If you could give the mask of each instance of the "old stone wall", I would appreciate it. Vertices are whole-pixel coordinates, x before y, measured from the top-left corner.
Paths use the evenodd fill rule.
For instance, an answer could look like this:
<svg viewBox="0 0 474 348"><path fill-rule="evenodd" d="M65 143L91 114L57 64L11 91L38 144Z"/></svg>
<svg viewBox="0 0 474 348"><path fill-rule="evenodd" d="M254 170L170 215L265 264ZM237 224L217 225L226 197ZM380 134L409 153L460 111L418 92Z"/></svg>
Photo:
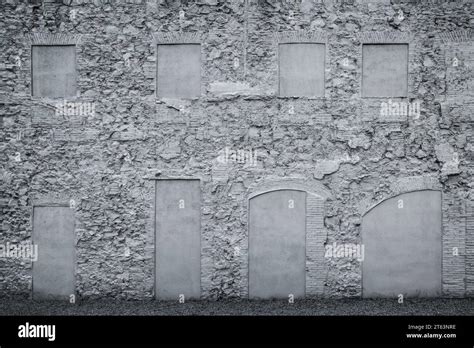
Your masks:
<svg viewBox="0 0 474 348"><path fill-rule="evenodd" d="M255 192L270 187L305 187L318 198L308 203L318 211L308 222L307 243L315 251L307 255L307 292L312 295L330 297L361 297L361 267L359 261L324 257L317 245L324 243L360 243L361 219L370 207L387 198L412 190L435 189L443 192L443 296L465 296L474 294L473 231L473 124L474 4L470 1L436 1L296 0L288 1L218 0L172 1L116 0L28 1L2 0L0 27L0 200L1 240L17 243L31 239L33 206L40 204L64 204L74 209L76 241L76 291L80 297L149 298L154 297L154 212L155 178L189 178L201 180L201 289L203 298L245 297L248 293L248 199ZM362 98L362 47L364 43L408 43L408 92L406 98L393 98L393 102L420 102L421 114L381 116L381 105L389 98ZM58 100L32 96L32 45L70 44L76 47L77 95L65 101L93 105L95 113L68 115L58 113L55 106ZM306 42L325 44L324 97L279 97L278 44ZM157 43L199 43L201 47L201 97L189 99L169 99L156 96ZM0 259L0 295L31 297L32 263L16 259ZM255 167L239 163L221 163L218 158L226 148L253 150L259 155Z"/></svg>

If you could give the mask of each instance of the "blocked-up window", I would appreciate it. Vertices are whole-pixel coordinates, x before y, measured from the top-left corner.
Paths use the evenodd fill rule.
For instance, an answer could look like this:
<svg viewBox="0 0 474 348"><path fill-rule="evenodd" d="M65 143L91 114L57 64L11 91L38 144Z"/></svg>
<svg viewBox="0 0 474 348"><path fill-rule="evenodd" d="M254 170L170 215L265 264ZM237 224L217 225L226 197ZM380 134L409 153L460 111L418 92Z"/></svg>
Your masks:
<svg viewBox="0 0 474 348"><path fill-rule="evenodd" d="M201 93L201 48L200 44L158 44L157 71L157 96L168 98L192 98L199 97Z"/></svg>
<svg viewBox="0 0 474 348"><path fill-rule="evenodd" d="M49 46L40 45L36 46L32 46L32 96L57 98L66 97L71 97L76 95L77 88L76 65L76 51L74 45L63 45Z"/></svg>
<svg viewBox="0 0 474 348"><path fill-rule="evenodd" d="M279 92L280 96L324 96L325 56L325 44L303 43L286 43L279 45Z"/></svg>
<svg viewBox="0 0 474 348"><path fill-rule="evenodd" d="M364 44L362 50L363 57L362 80L362 97L407 97L408 91L408 44Z"/></svg>

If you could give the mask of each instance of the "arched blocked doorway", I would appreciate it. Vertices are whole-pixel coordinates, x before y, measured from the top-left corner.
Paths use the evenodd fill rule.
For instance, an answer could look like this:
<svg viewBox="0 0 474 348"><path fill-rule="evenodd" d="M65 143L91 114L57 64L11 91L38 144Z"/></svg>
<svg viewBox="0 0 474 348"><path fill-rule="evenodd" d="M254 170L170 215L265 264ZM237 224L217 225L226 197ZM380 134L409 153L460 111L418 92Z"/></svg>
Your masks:
<svg viewBox="0 0 474 348"><path fill-rule="evenodd" d="M243 278L243 293L247 293L250 298L287 298L291 293L296 298L306 296L318 296L323 295L326 272L324 260L324 244L326 237L324 226L324 201L332 195L321 183L312 180L295 178L266 178L256 183L249 188L246 195L247 199L248 245L243 256L242 271L249 276Z"/></svg>
<svg viewBox="0 0 474 348"><path fill-rule="evenodd" d="M306 192L291 190L278 190L259 195L250 199L249 208L249 298L287 298L291 293L296 297L305 297L305 258L306 236Z"/></svg>
<svg viewBox="0 0 474 348"><path fill-rule="evenodd" d="M362 291L363 297L395 297L401 294L412 297L435 297L441 295L442 264L442 237L441 192L432 190L421 190L401 194L385 200L374 207L364 215L362 223L362 240L365 250L365 255L362 267Z"/></svg>

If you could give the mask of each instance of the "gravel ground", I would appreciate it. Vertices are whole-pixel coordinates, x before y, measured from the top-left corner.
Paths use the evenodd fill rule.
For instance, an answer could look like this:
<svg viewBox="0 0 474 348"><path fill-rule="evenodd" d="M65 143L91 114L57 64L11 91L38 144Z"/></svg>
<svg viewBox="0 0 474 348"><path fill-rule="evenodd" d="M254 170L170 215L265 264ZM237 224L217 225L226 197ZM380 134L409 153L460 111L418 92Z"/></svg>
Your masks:
<svg viewBox="0 0 474 348"><path fill-rule="evenodd" d="M370 315L474 315L474 299L406 299L403 304L399 304L396 299L318 299L296 300L294 305L282 300L264 301L236 300L203 301L188 301L183 304L175 302L151 301L121 301L89 300L74 304L54 301L10 300L0 300L0 315L18 315L22 316L39 315L255 315Z"/></svg>

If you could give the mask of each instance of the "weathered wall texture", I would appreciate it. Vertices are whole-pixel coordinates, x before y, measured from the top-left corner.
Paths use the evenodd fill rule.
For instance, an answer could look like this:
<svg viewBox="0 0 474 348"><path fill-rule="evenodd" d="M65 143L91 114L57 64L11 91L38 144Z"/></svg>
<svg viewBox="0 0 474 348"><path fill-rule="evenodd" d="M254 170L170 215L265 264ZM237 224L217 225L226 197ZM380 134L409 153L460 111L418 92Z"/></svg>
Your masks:
<svg viewBox="0 0 474 348"><path fill-rule="evenodd" d="M201 289L203 298L244 297L248 295L248 198L267 189L296 189L314 193L307 202L306 295L334 297L361 297L361 264L356 260L324 257L324 244L361 242L361 217L376 203L404 192L429 189L442 191L442 237L443 243L442 296L465 296L474 294L473 229L474 174L473 87L474 48L472 35L474 6L472 1L374 1L299 1L206 0L194 1L127 1L73 0L71 5L50 2L3 0L1 4L0 39L0 195L1 242L17 243L31 239L33 205L68 205L74 200L76 243L76 290L79 297L147 298L154 297L154 216L155 178L188 178L201 180ZM387 43L408 44L408 98L391 101L421 102L420 116L380 115L380 106L388 98L361 98L362 43ZM71 44L76 46L77 95L66 102L94 103L95 115L60 115L55 112L55 100L31 95L31 51L34 44ZM326 43L324 97L278 97L278 43ZM188 100L159 99L155 96L157 44L161 43L201 43L201 97ZM0 258L0 295L31 297L32 262ZM255 150L259 156L256 167L216 160L225 148Z"/></svg>

